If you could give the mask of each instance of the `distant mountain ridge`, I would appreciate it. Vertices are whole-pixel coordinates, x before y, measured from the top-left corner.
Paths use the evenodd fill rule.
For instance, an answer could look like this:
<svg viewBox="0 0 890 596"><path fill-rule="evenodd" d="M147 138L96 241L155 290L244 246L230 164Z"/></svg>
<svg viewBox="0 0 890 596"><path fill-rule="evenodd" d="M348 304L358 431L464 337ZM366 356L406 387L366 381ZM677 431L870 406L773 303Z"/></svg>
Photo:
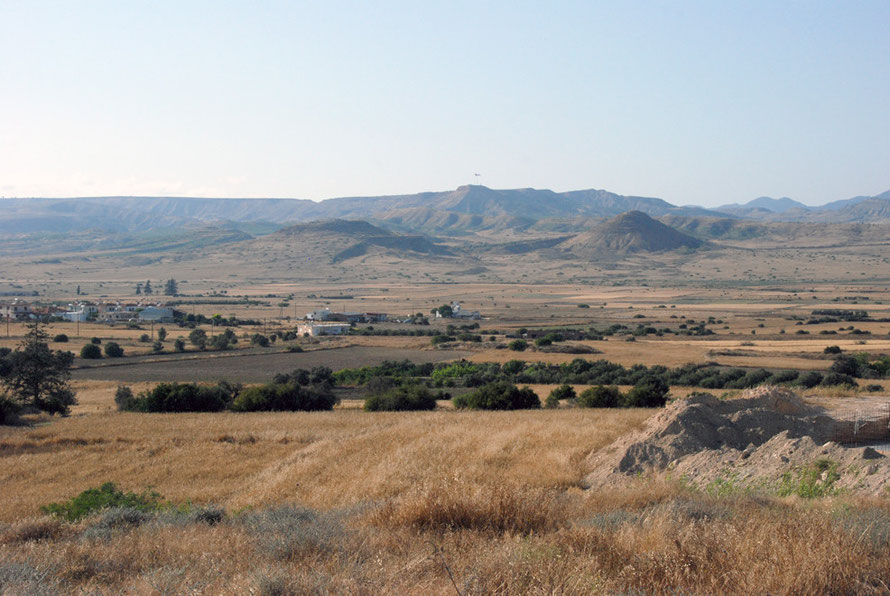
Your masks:
<svg viewBox="0 0 890 596"><path fill-rule="evenodd" d="M532 188L499 190L477 185L465 185L454 190L403 195L334 198L318 202L302 199L230 199L174 197L88 197L61 199L0 199L0 234L66 234L95 230L116 235L167 229L200 228L210 225L272 224L278 226L327 219L363 219L398 232L456 236L485 231L521 230L549 220L581 221L587 218L606 219L632 210L653 217L727 217L766 221L865 222L890 220L890 191L871 197L856 197L826 204L820 207L809 207L786 197L779 199L760 197L743 205L735 204L713 209L690 206L677 206L658 198L622 195L596 189L562 192Z"/></svg>
<svg viewBox="0 0 890 596"><path fill-rule="evenodd" d="M834 201L818 206L808 206L787 197L776 199L768 197L760 197L744 204L733 203L715 208L716 211L739 218L770 221L826 222L841 223L866 223L878 220L890 219L890 190L873 196L860 196Z"/></svg>

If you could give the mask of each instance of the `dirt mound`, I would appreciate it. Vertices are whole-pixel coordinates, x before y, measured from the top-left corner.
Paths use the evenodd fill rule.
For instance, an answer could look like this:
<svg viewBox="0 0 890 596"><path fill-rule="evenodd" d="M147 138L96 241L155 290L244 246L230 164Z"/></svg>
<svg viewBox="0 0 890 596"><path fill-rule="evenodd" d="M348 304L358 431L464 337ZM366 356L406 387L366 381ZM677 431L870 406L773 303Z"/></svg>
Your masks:
<svg viewBox="0 0 890 596"><path fill-rule="evenodd" d="M651 419L643 430L621 439L605 450L592 454L588 460L592 472L584 479L589 487L613 485L643 474L663 473L701 487L717 482L731 482L736 486L774 486L816 465L830 470L840 476L831 480L833 486L877 494L890 486L890 463L885 456L871 447L845 447L831 440L836 436L839 423L803 401L790 390L774 387L762 387L748 391L741 399L721 400L709 395L697 395L673 403Z"/></svg>

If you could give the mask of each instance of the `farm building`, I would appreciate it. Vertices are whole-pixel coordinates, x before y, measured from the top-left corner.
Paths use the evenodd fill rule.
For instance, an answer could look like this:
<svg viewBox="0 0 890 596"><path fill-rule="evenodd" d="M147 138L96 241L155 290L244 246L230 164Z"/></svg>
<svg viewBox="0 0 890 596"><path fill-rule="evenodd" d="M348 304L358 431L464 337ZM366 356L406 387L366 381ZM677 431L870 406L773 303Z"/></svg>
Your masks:
<svg viewBox="0 0 890 596"><path fill-rule="evenodd" d="M306 314L305 319L313 321L326 321L330 320L332 312L327 308L322 308L324 309L316 310Z"/></svg>
<svg viewBox="0 0 890 596"><path fill-rule="evenodd" d="M339 335L344 334L350 329L350 325L345 323L302 323L297 326L297 333L302 336L307 334L311 336L326 335Z"/></svg>
<svg viewBox="0 0 890 596"><path fill-rule="evenodd" d="M32 311L29 303L16 300L10 302L0 303L0 317L13 320L30 318Z"/></svg>

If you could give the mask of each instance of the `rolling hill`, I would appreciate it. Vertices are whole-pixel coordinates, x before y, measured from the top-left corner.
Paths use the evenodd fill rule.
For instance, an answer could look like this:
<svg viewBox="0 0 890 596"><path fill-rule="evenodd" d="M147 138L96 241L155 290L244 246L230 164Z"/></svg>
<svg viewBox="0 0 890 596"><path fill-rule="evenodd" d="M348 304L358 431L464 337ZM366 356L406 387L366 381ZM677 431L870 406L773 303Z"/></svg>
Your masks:
<svg viewBox="0 0 890 596"><path fill-rule="evenodd" d="M683 233L660 222L639 211L630 211L609 220L589 231L564 242L558 246L579 256L598 256L614 254L623 255L642 252L664 252L685 249L690 250L699 248L705 245L704 241Z"/></svg>

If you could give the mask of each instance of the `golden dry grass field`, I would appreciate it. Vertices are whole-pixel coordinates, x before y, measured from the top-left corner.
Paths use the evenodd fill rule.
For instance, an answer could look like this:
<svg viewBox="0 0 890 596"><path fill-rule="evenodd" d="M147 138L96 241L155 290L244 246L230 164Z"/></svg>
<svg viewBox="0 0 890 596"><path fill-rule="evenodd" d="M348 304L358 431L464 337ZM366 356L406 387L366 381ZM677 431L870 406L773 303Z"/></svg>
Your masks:
<svg viewBox="0 0 890 596"><path fill-rule="evenodd" d="M444 402L432 413L368 413L354 399L322 413L141 414L117 412L112 398L118 382L126 380L136 392L154 385L127 379L124 371L141 366L177 373L171 360L188 358L201 371L225 371L230 358L257 357L257 381L316 358L334 368L360 365L354 353L431 360L462 356L474 361L606 359L629 366L713 361L728 366L826 370L833 361L822 352L829 345L880 356L890 349L890 313L890 293L885 286L861 284L801 284L793 288L608 286L577 284L427 283L354 279L347 284L231 281L228 292L253 296L268 305L214 304L210 297L182 307L189 312L261 319L265 325L234 328L239 340L233 351L172 353L172 340L192 331L169 324L163 354L148 356L152 345L138 338L153 330L54 322L48 333L69 335L70 340L50 347L76 351L93 336L123 345L127 358L74 363L78 404L68 418L39 417L30 426L0 427L0 583L0 593L134 593L291 594L308 593L505 594L604 593L887 593L890 588L890 507L885 497L862 498L849 493L813 500L740 492L716 493L688 488L680 479L639 482L626 490L584 491L589 455L643 424L653 411L568 408L515 412L455 412ZM252 333L294 329L294 317L323 306L342 311L422 312L455 299L482 313L483 342L456 342L443 352L426 337L360 336L280 341L267 348L249 347ZM705 321L713 336L668 335L575 342L599 351L592 354L546 353L533 346L521 353L506 349L503 332L562 326L604 329L616 324L679 329ZM64 499L109 481L128 491L155 490L180 509L126 519L113 510L73 523L41 517L40 506ZM875 380L884 391L814 388L806 396L829 408L886 399L889 381ZM867 310L872 321L804 324L819 309ZM431 319L429 327L386 323L380 329L444 329L451 321ZM0 347L16 347L24 330L14 323ZM221 521L201 514L216 506L226 511ZM680 398L696 388L674 387L671 394ZM532 387L544 399L553 385ZM319 298L326 295L352 295L343 301ZM299 345L307 352L289 354L289 345ZM484 330L501 331L492 343Z"/></svg>
<svg viewBox="0 0 890 596"><path fill-rule="evenodd" d="M138 414L113 411L109 383L80 384L81 404L71 417L28 428L4 428L0 435L1 491L0 570L12 593L211 593L215 594L386 593L422 594L683 592L694 593L884 593L890 581L890 565L885 532L890 526L890 510L885 499L831 498L813 502L740 494L720 497L686 488L680 483L642 481L626 489L586 492L579 488L588 455L642 424L653 412L644 410L581 410L490 412L371 413L341 409L323 413L212 414ZM150 486L174 503L192 502L192 508L148 516L112 511L73 524L38 516L38 507L108 481L135 492ZM213 511L195 507L209 504L224 507L227 513L219 522Z"/></svg>

